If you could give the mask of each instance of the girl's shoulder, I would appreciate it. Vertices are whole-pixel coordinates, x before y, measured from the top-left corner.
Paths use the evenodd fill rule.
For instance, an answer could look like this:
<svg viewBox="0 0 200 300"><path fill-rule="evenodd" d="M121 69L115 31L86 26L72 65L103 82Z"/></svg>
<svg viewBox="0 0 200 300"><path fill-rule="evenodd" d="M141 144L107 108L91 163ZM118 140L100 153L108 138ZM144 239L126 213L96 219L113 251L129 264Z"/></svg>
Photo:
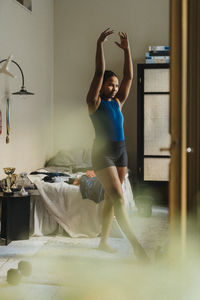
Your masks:
<svg viewBox="0 0 200 300"><path fill-rule="evenodd" d="M101 103L101 97L99 97L97 102L96 102L93 104L88 105L89 116L90 115L91 115L95 113L98 109Z"/></svg>
<svg viewBox="0 0 200 300"><path fill-rule="evenodd" d="M114 98L113 100L115 100L119 106L119 107L121 111L122 106L121 103L118 98Z"/></svg>

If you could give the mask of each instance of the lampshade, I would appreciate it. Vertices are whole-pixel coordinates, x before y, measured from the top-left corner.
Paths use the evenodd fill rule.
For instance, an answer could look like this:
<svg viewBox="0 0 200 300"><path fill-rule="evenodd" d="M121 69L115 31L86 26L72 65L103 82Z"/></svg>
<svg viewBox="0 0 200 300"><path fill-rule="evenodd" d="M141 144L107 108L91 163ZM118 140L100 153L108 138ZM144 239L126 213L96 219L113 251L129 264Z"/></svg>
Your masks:
<svg viewBox="0 0 200 300"><path fill-rule="evenodd" d="M27 91L25 87L22 86L20 90L17 92L11 93L14 95L34 95L34 93L30 92Z"/></svg>

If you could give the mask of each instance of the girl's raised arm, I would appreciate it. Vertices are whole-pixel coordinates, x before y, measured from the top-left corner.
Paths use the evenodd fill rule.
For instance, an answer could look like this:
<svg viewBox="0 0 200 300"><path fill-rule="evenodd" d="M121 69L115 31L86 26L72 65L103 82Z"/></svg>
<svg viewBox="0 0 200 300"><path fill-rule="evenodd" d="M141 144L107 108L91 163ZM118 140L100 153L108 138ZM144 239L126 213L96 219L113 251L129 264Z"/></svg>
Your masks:
<svg viewBox="0 0 200 300"><path fill-rule="evenodd" d="M95 110L95 107L98 103L100 90L102 85L104 72L105 72L105 61L103 47L103 43L107 38L107 37L113 33L113 30L108 30L111 28L107 28L104 32L103 31L97 41L96 58L96 62L95 73L88 92L87 97L87 103L89 107L91 110Z"/></svg>
<svg viewBox="0 0 200 300"><path fill-rule="evenodd" d="M116 98L118 98L122 106L124 104L129 94L133 78L133 67L131 53L128 38L126 33L120 32L119 33L120 39L120 43L116 42L115 42L120 48L124 50L124 63L123 78L118 92L116 96Z"/></svg>

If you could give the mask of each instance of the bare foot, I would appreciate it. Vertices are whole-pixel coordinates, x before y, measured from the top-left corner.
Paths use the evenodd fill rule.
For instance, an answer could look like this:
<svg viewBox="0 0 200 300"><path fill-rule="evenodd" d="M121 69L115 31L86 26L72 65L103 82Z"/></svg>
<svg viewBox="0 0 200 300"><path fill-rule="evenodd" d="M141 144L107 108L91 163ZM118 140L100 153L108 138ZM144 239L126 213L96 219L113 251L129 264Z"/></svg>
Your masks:
<svg viewBox="0 0 200 300"><path fill-rule="evenodd" d="M104 243L100 243L98 249L106 252L112 253L116 253L117 251L117 250L109 246L108 244Z"/></svg>

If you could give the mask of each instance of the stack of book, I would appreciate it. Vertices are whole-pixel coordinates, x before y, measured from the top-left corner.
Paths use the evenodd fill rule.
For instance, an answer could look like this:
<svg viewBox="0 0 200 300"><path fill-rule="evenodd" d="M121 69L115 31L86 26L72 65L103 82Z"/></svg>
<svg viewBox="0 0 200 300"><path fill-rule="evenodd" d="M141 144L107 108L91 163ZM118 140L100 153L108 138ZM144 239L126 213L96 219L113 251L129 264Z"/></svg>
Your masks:
<svg viewBox="0 0 200 300"><path fill-rule="evenodd" d="M146 63L170 63L170 46L149 46L149 51L145 53L145 59Z"/></svg>

